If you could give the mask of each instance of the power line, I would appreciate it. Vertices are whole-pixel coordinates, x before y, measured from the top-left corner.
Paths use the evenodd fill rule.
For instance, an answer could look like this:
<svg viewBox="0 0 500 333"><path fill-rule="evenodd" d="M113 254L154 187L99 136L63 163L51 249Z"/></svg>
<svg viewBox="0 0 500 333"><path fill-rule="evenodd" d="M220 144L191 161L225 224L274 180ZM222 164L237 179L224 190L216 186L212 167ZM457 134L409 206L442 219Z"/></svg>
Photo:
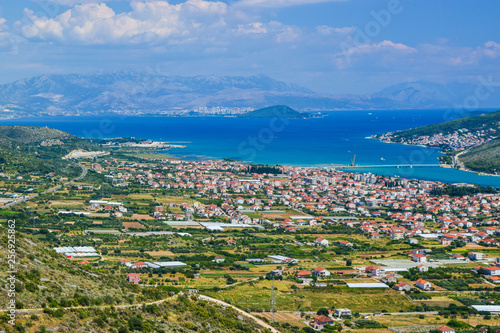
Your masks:
<svg viewBox="0 0 500 333"><path fill-rule="evenodd" d="M275 273L271 272L272 278L271 298L271 308L272 322L274 325L275 321L276 306L275 293L275 287L274 278L274 274Z"/></svg>

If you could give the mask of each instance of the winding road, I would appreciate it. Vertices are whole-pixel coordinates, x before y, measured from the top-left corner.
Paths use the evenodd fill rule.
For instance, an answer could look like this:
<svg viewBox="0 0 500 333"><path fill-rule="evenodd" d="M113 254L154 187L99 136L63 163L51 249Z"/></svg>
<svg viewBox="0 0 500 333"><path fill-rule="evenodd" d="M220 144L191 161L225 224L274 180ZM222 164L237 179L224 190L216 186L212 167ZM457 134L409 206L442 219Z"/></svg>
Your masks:
<svg viewBox="0 0 500 333"><path fill-rule="evenodd" d="M19 199L10 202L0 207L2 209L4 209L17 204L31 200L41 195L42 195L57 191L61 189L65 186L71 185L72 184L76 181L78 181L82 179L86 176L87 172L87 170L83 165L79 164L77 164L82 170L82 172L80 176L71 181L67 182L62 185L59 185L42 192L39 195L38 193Z"/></svg>

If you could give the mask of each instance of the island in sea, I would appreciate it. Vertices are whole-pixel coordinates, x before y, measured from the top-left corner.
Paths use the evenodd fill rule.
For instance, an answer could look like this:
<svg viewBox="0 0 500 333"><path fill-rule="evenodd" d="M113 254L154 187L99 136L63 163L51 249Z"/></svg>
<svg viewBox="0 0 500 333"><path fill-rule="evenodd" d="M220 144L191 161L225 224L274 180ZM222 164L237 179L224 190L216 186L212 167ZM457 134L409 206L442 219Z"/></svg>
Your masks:
<svg viewBox="0 0 500 333"><path fill-rule="evenodd" d="M239 115L239 117L244 118L269 118L292 119L305 119L317 117L322 116L319 114L305 113L299 112L285 105L276 105L274 106L266 107Z"/></svg>
<svg viewBox="0 0 500 333"><path fill-rule="evenodd" d="M371 136L384 142L392 142L429 147L441 148L444 154L440 157L440 161L444 167L451 167L467 171L492 174L497 174L500 170L500 132L499 128L500 120L500 111L485 113L471 117L466 117L446 122L378 135Z"/></svg>

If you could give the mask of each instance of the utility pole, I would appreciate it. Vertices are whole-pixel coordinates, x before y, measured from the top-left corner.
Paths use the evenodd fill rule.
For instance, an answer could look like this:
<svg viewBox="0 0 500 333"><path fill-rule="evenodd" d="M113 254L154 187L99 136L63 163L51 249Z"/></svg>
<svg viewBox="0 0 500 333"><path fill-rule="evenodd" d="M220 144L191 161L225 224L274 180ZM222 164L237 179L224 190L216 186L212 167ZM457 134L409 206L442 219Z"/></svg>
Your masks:
<svg viewBox="0 0 500 333"><path fill-rule="evenodd" d="M274 274L275 273L271 272L272 277L272 281L271 300L271 306L272 322L274 325L275 321L276 306L275 293L275 287L274 278Z"/></svg>
<svg viewBox="0 0 500 333"><path fill-rule="evenodd" d="M33 214L33 208L30 204L30 217L32 221L33 225L33 228L35 228L35 220Z"/></svg>

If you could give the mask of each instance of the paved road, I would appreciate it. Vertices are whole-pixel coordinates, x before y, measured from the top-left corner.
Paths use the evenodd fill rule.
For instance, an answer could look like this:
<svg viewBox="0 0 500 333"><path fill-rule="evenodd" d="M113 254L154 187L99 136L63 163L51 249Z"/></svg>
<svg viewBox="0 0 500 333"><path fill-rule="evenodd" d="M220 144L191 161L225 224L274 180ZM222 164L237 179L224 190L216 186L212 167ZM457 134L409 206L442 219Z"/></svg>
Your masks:
<svg viewBox="0 0 500 333"><path fill-rule="evenodd" d="M40 193L42 195L46 194L60 190L63 186L67 186L74 183L75 181L79 181L85 177L87 173L87 170L83 165L79 164L78 165L82 170L82 172L80 176L69 182L64 183L63 185L59 185L55 187L49 189ZM31 200L39 196L39 194L33 194L33 195L25 197L21 199L15 200L8 203L1 207L0 208L4 209L17 204Z"/></svg>

